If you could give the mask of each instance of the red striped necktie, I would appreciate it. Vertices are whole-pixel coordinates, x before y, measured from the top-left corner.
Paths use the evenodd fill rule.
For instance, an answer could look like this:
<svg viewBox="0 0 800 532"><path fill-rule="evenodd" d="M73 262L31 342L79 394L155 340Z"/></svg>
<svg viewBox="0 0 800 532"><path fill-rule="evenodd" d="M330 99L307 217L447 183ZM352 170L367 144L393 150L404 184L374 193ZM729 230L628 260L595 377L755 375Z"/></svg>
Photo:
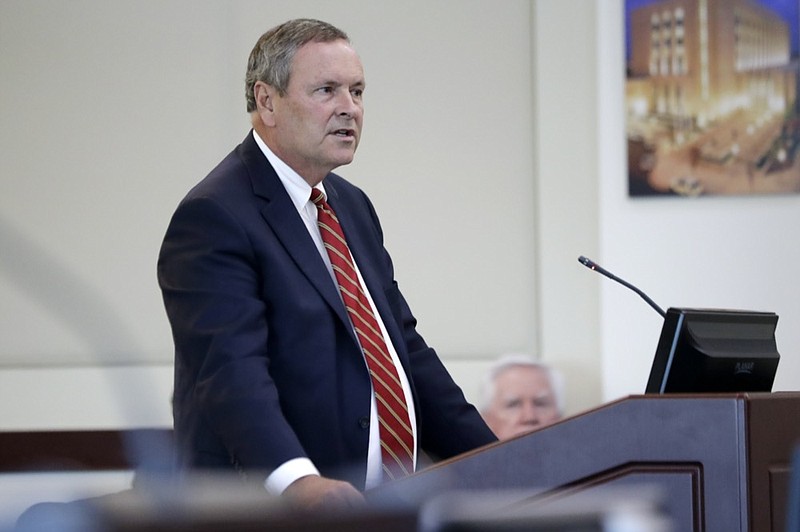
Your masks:
<svg viewBox="0 0 800 532"><path fill-rule="evenodd" d="M384 479L397 479L413 472L413 436L406 402L397 369L388 350L378 324L356 272L353 260L337 217L326 201L323 192L312 187L311 200L318 208L318 224L323 242L332 266L340 293L365 357L370 374L377 405L379 432Z"/></svg>

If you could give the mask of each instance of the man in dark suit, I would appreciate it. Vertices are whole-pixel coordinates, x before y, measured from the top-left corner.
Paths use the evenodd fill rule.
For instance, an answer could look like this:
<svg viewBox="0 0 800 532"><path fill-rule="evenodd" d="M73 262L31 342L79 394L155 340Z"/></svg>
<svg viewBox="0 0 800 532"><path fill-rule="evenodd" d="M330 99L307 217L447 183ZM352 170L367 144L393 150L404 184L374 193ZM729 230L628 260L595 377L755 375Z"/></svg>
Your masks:
<svg viewBox="0 0 800 532"><path fill-rule="evenodd" d="M376 213L364 192L331 171L352 161L362 129L364 70L345 33L321 21L302 19L287 22L263 34L250 55L246 80L247 107L254 127L242 143L184 198L171 220L159 255L158 276L175 343L174 423L181 468L231 468L263 480L268 491L282 494L302 507L361 504L361 491L385 481L386 457L376 389L367 366L363 340L337 286L336 260L330 258L319 226L317 206L309 198L315 188L337 216L370 309L402 389L395 394L408 413L413 462L421 450L442 458L453 456L496 440L474 407L469 404L436 355L415 330L416 321L397 286Z"/></svg>

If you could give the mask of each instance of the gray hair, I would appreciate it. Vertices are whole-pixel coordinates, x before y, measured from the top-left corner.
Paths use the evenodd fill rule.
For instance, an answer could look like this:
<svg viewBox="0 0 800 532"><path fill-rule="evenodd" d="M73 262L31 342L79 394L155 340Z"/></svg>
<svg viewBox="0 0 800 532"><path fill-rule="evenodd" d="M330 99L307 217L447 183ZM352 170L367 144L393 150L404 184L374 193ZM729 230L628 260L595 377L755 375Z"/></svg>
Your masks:
<svg viewBox="0 0 800 532"><path fill-rule="evenodd" d="M483 380L480 408L481 413L487 411L490 406L496 391L496 377L512 367L525 367L537 369L544 372L549 381L553 391L557 409L560 415L564 415L564 381L560 372L546 364L535 360L531 356L517 353L511 353L500 356L490 367Z"/></svg>
<svg viewBox="0 0 800 532"><path fill-rule="evenodd" d="M270 29L259 38L249 56L245 81L247 111L251 112L257 109L254 93L254 86L257 81L261 81L275 88L282 96L288 87L292 62L298 49L308 42L329 42L340 40L350 42L347 33L328 23L313 19L294 19Z"/></svg>

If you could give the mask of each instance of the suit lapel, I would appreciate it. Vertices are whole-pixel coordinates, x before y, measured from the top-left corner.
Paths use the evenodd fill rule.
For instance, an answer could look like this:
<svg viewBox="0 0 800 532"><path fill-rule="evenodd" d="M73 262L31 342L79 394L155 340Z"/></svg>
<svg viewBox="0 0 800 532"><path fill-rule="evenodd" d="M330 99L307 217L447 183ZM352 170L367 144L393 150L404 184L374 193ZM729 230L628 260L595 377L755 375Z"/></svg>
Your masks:
<svg viewBox="0 0 800 532"><path fill-rule="evenodd" d="M263 201L262 216L298 267L314 286L344 324L353 341L358 342L339 294L322 259L294 205L276 173L254 140L251 132L240 146L240 156L248 170L254 194ZM358 265L361 274L399 356L405 361L405 352L402 336L385 296L375 264L367 260L369 244L364 241L351 213L355 207L342 200L333 182L325 181L325 189L332 207L336 212L345 233L349 247Z"/></svg>
<svg viewBox="0 0 800 532"><path fill-rule="evenodd" d="M241 145L240 156L248 170L254 194L264 202L260 213L298 267L314 286L343 322L348 325L347 329L355 341L355 334L351 329L345 308L315 245L308 234L306 227L276 173L252 137L252 131Z"/></svg>

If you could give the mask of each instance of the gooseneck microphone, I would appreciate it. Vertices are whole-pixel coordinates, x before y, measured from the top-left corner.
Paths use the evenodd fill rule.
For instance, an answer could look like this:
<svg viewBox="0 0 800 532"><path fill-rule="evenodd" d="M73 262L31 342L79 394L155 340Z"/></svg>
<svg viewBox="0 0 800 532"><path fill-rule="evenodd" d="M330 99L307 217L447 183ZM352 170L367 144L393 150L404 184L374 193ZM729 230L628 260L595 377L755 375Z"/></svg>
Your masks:
<svg viewBox="0 0 800 532"><path fill-rule="evenodd" d="M661 308L648 296L641 290L633 285L609 272L593 261L583 256L579 256L578 261L585 266L613 280L634 291L640 296L654 309L664 318L666 317L665 311Z"/></svg>

